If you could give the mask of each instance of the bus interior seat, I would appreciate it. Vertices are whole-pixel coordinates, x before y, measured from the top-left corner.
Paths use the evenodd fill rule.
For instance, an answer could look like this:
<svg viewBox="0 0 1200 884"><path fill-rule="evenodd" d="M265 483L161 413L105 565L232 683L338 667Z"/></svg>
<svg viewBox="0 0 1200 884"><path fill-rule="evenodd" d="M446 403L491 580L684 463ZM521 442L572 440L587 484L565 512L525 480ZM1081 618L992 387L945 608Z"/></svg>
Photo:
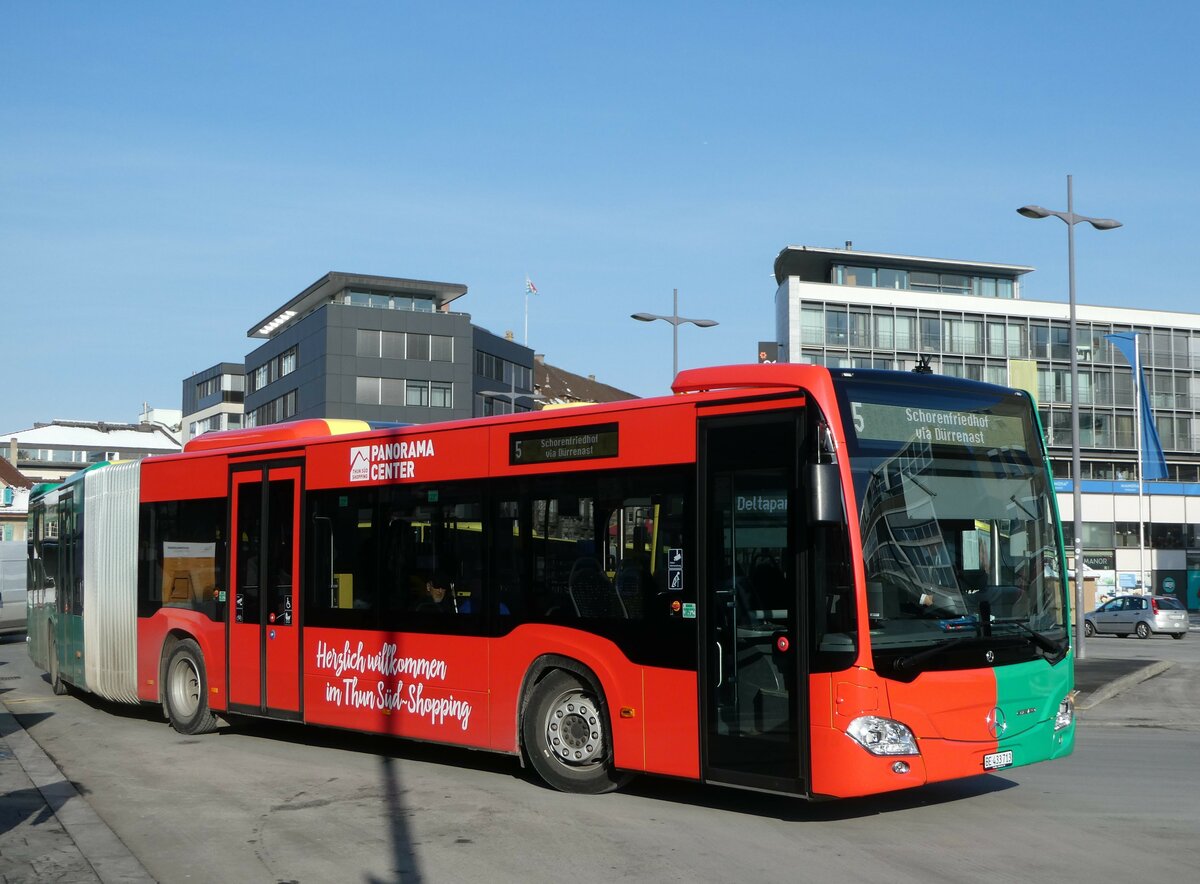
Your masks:
<svg viewBox="0 0 1200 884"><path fill-rule="evenodd" d="M624 604L615 586L609 581L600 564L595 558L586 557L578 559L573 563L568 582L568 592L577 616L588 618L597 617L628 617Z"/></svg>

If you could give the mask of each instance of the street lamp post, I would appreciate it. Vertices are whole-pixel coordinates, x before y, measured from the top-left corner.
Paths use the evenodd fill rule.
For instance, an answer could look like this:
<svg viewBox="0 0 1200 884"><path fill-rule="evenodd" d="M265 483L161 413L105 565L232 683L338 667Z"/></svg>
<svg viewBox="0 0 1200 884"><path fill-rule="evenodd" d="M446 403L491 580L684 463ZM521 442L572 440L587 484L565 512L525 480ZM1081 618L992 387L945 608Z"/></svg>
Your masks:
<svg viewBox="0 0 1200 884"><path fill-rule="evenodd" d="M648 322L660 320L670 323L673 327L673 368L672 381L678 373L678 329L681 324L690 323L702 328L712 327L718 325L717 321L709 319L697 319L678 316L678 290L673 288L673 314L669 316L647 313L639 313L631 314L631 318L639 321Z"/></svg>
<svg viewBox="0 0 1200 884"><path fill-rule="evenodd" d="M1017 210L1022 216L1035 219L1057 217L1067 225L1068 235L1069 313L1069 330L1071 398L1072 487L1073 495L1076 628L1077 659L1085 659L1083 606L1084 592L1082 547L1081 476L1077 333L1074 244L1074 225L1085 221L1100 231L1121 227L1121 222L1111 219L1089 217L1074 213L1072 175L1067 175L1067 212L1054 211L1035 205L1027 205Z"/></svg>

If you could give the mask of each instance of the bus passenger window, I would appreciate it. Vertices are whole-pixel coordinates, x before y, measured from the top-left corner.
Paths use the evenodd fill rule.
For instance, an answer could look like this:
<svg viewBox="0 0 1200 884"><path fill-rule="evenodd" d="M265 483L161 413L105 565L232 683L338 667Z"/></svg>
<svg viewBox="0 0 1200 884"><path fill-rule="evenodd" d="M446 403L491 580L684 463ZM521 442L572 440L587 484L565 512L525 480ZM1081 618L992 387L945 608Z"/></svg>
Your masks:
<svg viewBox="0 0 1200 884"><path fill-rule="evenodd" d="M226 557L228 553L224 535L228 509L226 500L221 498L142 504L139 516L138 603L140 616L149 616L161 607L183 608L196 611L217 622L224 621L228 587L226 583Z"/></svg>

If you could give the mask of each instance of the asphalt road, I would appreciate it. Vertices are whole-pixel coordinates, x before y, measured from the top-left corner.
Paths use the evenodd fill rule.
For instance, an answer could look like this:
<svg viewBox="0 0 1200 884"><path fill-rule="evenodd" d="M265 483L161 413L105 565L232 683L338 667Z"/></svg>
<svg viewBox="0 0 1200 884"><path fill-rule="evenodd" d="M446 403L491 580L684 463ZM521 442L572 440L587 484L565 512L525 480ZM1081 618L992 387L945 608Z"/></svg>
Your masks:
<svg viewBox="0 0 1200 884"><path fill-rule="evenodd" d="M819 804L645 777L621 793L593 798L553 793L521 773L515 759L294 726L245 724L202 737L178 736L151 710L109 705L83 696L54 697L18 642L0 643L0 687L6 705L153 877L164 882L437 882L746 881L978 882L1193 880L1200 860L1200 690L1200 635L1189 641L1097 639L1088 649L1094 655L1144 655L1176 661L1168 671L1081 714L1077 753L1069 759L879 798Z"/></svg>

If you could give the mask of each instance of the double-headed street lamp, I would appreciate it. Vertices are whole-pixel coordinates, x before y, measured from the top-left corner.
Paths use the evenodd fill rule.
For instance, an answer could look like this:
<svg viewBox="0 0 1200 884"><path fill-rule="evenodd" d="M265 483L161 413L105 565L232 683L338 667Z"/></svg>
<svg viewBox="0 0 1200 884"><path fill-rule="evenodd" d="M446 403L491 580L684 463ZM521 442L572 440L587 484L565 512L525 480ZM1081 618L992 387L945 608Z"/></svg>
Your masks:
<svg viewBox="0 0 1200 884"><path fill-rule="evenodd" d="M514 390L498 391L500 390L486 390L482 391L478 391L476 395L491 398L496 398L508 400L511 404L514 412L517 400L526 399L532 402L542 402L547 401L547 397L535 392L518 392Z"/></svg>
<svg viewBox="0 0 1200 884"><path fill-rule="evenodd" d="M1027 205L1017 210L1022 216L1035 219L1057 217L1068 226L1068 255L1069 293L1071 409L1072 479L1074 523L1076 634L1077 658L1085 658L1083 605L1084 595L1082 546L1081 476L1077 333L1074 250L1074 225L1085 221L1100 231L1122 227L1121 222L1112 219L1088 217L1073 212L1072 175L1067 175L1067 212L1054 211L1035 205Z"/></svg>
<svg viewBox="0 0 1200 884"><path fill-rule="evenodd" d="M660 320L670 323L673 327L673 365L672 382L678 374L678 329L681 324L690 323L702 328L712 327L718 325L717 321L709 319L697 319L678 316L678 290L673 288L673 314L669 316L647 313L639 313L631 314L631 318L639 321L648 322Z"/></svg>

